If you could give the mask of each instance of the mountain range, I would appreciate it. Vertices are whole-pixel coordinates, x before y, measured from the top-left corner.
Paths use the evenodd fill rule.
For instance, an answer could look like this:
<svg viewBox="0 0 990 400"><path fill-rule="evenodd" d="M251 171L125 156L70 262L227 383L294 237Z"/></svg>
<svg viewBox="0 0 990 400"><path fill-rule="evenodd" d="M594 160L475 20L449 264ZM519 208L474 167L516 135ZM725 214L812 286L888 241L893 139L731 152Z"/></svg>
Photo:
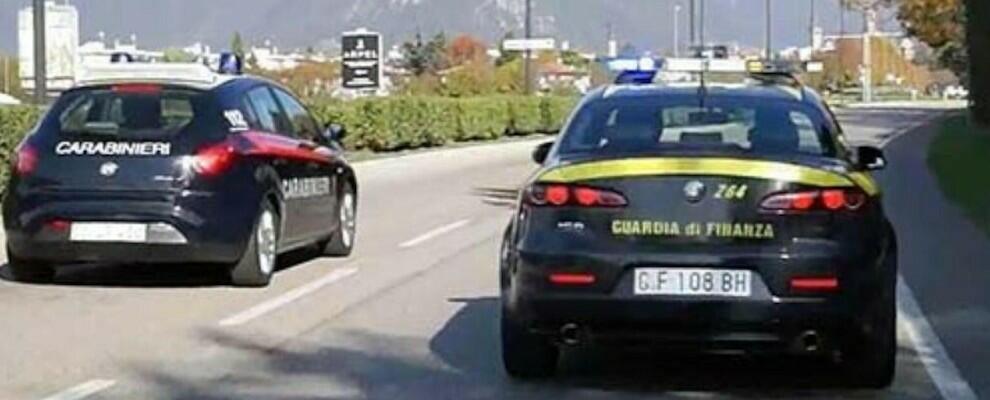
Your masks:
<svg viewBox="0 0 990 400"><path fill-rule="evenodd" d="M333 48L342 31L363 27L383 32L387 43L397 43L409 39L418 32L428 35L442 30L448 34L469 33L491 42L510 31L521 37L525 0L57 0L75 5L79 9L82 41L93 40L103 31L108 39L118 38L126 42L135 34L140 47L158 48L172 46L185 46L198 41L226 49L234 32L239 32L249 41L255 43L270 40L284 48ZM679 34L683 44L688 38L687 0L534 0L534 34L569 41L572 47L592 51L604 51L609 31L622 44L628 43L639 49L654 50L671 48L674 34L674 6L680 3ZM713 42L738 44L745 47L761 47L764 41L764 0L706 0L706 39ZM776 48L806 45L809 41L810 3L816 2L817 23L829 32L840 31L838 0L772 0L773 42ZM0 52L16 52L17 10L30 4L30 0L3 0L0 6ZM847 13L846 26L851 33L859 30L863 24L857 14Z"/></svg>

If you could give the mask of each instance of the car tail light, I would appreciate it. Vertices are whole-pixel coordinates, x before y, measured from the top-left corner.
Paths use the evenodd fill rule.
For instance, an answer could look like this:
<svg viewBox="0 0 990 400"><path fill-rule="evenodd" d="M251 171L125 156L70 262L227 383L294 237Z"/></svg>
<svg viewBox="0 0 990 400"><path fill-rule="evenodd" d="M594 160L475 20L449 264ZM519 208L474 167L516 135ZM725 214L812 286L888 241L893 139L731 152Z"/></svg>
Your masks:
<svg viewBox="0 0 990 400"><path fill-rule="evenodd" d="M594 207L622 207L627 205L627 201L623 195L615 191L590 187L559 184L546 185L538 184L530 187L526 192L526 199L529 204L540 206L559 206Z"/></svg>
<svg viewBox="0 0 990 400"><path fill-rule="evenodd" d="M553 273L549 275L549 280L552 284L564 286L583 286L595 284L596 280L595 275L587 273Z"/></svg>
<svg viewBox="0 0 990 400"><path fill-rule="evenodd" d="M866 196L862 191L846 189L829 189L821 191L808 191L774 194L767 197L761 202L761 209L771 211L799 211L821 210L832 211L849 210L853 211L861 208L866 203Z"/></svg>
<svg viewBox="0 0 990 400"><path fill-rule="evenodd" d="M17 148L14 164L15 173L19 176L27 176L34 172L37 167L39 157L36 148L25 142Z"/></svg>
<svg viewBox="0 0 990 400"><path fill-rule="evenodd" d="M219 175L231 167L236 159L236 152L232 145L226 142L221 143L203 148L197 152L193 159L193 167L198 174L206 176L215 176Z"/></svg>
<svg viewBox="0 0 990 400"><path fill-rule="evenodd" d="M799 277L790 279L790 287L793 292L834 292L839 290L839 280L835 277Z"/></svg>

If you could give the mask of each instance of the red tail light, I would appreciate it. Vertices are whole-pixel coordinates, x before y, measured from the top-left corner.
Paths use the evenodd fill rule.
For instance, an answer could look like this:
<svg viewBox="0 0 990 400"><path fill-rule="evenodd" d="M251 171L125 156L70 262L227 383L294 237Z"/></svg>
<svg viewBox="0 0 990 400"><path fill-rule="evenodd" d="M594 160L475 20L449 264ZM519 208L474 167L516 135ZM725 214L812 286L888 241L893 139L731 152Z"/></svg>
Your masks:
<svg viewBox="0 0 990 400"><path fill-rule="evenodd" d="M791 279L790 282L791 290L795 292L834 292L839 290L839 280L835 277L800 277Z"/></svg>
<svg viewBox="0 0 990 400"><path fill-rule="evenodd" d="M850 210L858 210L866 203L866 195L858 190L838 189L830 189L822 191L810 191L774 194L767 197L761 202L761 209L771 211L798 211L821 210L831 211Z"/></svg>
<svg viewBox="0 0 990 400"><path fill-rule="evenodd" d="M591 285L595 283L596 279L595 275L586 273L553 273L549 276L549 280L552 284L564 286L580 286Z"/></svg>
<svg viewBox="0 0 990 400"><path fill-rule="evenodd" d="M38 163L38 152L34 147L27 143L23 143L18 149L16 153L15 166L15 171L18 176L27 176L34 172Z"/></svg>
<svg viewBox="0 0 990 400"><path fill-rule="evenodd" d="M558 184L544 185L538 184L529 188L526 192L526 199L529 204L540 206L566 206L589 207L622 207L628 204L624 196L617 192L609 190L589 187Z"/></svg>
<svg viewBox="0 0 990 400"><path fill-rule="evenodd" d="M193 159L192 165L196 172L205 176L215 176L219 175L231 167L236 159L236 153L234 148L228 142L221 142L221 143L203 148L197 152Z"/></svg>

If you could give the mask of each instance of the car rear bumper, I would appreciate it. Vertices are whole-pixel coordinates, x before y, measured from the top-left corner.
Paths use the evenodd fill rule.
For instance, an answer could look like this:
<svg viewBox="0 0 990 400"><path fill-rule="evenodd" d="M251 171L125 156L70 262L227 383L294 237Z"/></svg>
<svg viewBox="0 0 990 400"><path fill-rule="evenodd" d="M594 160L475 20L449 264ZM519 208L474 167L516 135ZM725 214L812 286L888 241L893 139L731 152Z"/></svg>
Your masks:
<svg viewBox="0 0 990 400"><path fill-rule="evenodd" d="M96 195L15 197L4 200L4 223L9 249L19 257L33 260L62 263L79 262L164 263L193 262L234 263L242 256L253 226L253 219L257 211L246 205L252 203L246 199L236 202L225 202L207 192L187 192L181 193L159 193L128 197L118 195L101 198ZM157 224L174 228L182 240L156 244L151 240L139 243L78 242L70 240L70 226L54 227L51 221L78 222L115 222Z"/></svg>
<svg viewBox="0 0 990 400"><path fill-rule="evenodd" d="M510 271L503 294L506 310L516 321L529 327L533 332L561 338L563 329L576 328L584 339L614 344L641 344L694 349L763 351L793 353L821 352L862 335L869 327L863 316L876 300L882 274L879 261L871 259L855 260L840 257L832 251L807 252L802 256L791 254L786 260L775 254L710 253L702 254L597 255L572 251L565 254L548 255L519 252ZM753 270L753 289L750 297L736 298L634 295L633 276L638 267L679 267ZM798 294L787 291L785 282L794 276L820 276L824 274L838 277L841 286L835 292ZM550 283L548 277L554 271L580 271L596 274L598 281L584 287L564 287Z"/></svg>

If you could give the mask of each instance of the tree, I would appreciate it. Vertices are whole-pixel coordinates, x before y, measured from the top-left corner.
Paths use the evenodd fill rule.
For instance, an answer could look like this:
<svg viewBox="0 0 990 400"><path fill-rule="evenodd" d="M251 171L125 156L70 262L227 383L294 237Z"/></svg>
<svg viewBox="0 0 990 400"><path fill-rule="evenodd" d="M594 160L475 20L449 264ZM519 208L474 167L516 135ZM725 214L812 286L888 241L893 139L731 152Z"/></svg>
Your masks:
<svg viewBox="0 0 990 400"><path fill-rule="evenodd" d="M965 46L966 41L965 22L965 8L962 0L900 0L898 7L898 16L908 33L929 45L934 50L938 64L953 71L964 82L968 82L968 58Z"/></svg>
<svg viewBox="0 0 990 400"><path fill-rule="evenodd" d="M424 42L421 34L417 33L415 37L412 41L408 41L402 44L402 53L404 58L403 67L417 76L419 76L427 73L434 74L447 67L446 52L446 38L443 32L437 34L428 42Z"/></svg>
<svg viewBox="0 0 990 400"><path fill-rule="evenodd" d="M168 48L163 51L163 61L167 63L186 63L195 61L196 57L193 55L184 51L184 50L176 48Z"/></svg>
<svg viewBox="0 0 990 400"><path fill-rule="evenodd" d="M972 102L971 115L978 124L985 126L990 126L990 75L990 55L986 49L990 49L990 4L985 0L967 0L966 5L967 33L967 44L969 49L970 87Z"/></svg>
<svg viewBox="0 0 990 400"><path fill-rule="evenodd" d="M446 52L447 59L450 64L454 66L463 65L467 63L483 60L487 60L487 47L484 42L468 34L462 34L453 39L448 46Z"/></svg>
<svg viewBox="0 0 990 400"><path fill-rule="evenodd" d="M246 52L245 46L241 35L239 32L235 32L230 45L230 51L234 54L242 58L245 56Z"/></svg>
<svg viewBox="0 0 990 400"><path fill-rule="evenodd" d="M505 49L504 45L505 41L509 40L514 39L514 34L510 30L504 34L502 39L499 42L499 47L500 53L499 57L495 61L495 66L500 67L513 62L516 60L521 59L521 52L515 51L509 51Z"/></svg>

